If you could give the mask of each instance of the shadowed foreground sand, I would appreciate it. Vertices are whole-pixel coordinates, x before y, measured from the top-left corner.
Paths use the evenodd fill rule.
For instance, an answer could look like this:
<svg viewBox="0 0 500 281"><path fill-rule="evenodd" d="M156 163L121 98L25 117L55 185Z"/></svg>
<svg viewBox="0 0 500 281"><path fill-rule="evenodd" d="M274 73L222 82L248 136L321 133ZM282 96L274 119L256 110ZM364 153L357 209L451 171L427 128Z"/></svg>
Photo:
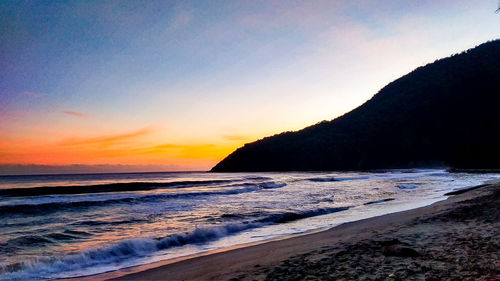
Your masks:
<svg viewBox="0 0 500 281"><path fill-rule="evenodd" d="M157 264L93 276L97 280L116 278L112 280L500 280L500 184L496 183L483 186L452 196L448 199L423 208L392 214L345 224L329 230L297 237L191 258L168 264Z"/></svg>

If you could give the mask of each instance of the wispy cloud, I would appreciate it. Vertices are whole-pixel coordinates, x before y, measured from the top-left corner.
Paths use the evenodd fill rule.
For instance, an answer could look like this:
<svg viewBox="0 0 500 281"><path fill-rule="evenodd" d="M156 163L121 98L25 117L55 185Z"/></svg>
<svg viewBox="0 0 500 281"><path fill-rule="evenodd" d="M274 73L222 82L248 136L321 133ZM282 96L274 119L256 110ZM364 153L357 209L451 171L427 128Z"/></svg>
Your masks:
<svg viewBox="0 0 500 281"><path fill-rule="evenodd" d="M104 136L100 137L86 138L72 138L61 141L61 145L108 145L118 143L132 139L138 137L146 135L152 132L152 128L145 128L143 129L129 133L113 135Z"/></svg>
<svg viewBox="0 0 500 281"><path fill-rule="evenodd" d="M88 117L90 116L87 114L82 113L74 111L64 110L60 112L71 116L83 118Z"/></svg>

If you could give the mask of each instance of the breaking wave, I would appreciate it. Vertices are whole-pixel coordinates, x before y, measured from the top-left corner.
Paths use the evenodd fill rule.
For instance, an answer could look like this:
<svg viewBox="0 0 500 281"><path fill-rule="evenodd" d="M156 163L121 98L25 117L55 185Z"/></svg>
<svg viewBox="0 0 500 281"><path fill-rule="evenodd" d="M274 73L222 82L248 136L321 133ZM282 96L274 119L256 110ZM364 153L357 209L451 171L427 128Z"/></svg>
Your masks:
<svg viewBox="0 0 500 281"><path fill-rule="evenodd" d="M317 178L310 178L306 180L308 180L314 182L326 182L341 181L358 180L362 180L369 179L369 177L367 176L365 177L360 177L342 178L335 177Z"/></svg>
<svg viewBox="0 0 500 281"><path fill-rule="evenodd" d="M238 189L233 189L221 191L194 192L165 194L153 194L142 196L100 200L79 201L71 202L55 202L36 204L18 204L4 205L0 206L0 217L16 214L33 215L46 215L50 212L63 211L80 211L81 209L88 208L101 207L119 204L131 204L145 202L151 202L168 199L216 195L226 195L237 194L256 191L260 188L254 185L253 187L242 188Z"/></svg>
<svg viewBox="0 0 500 281"><path fill-rule="evenodd" d="M19 197L53 195L59 195L97 193L143 191L164 188L175 188L190 187L204 185L225 184L234 182L236 180L202 180L198 181L185 181L163 182L135 182L115 183L91 185L69 186L47 186L23 188L18 188L0 189L0 196Z"/></svg>
<svg viewBox="0 0 500 281"><path fill-rule="evenodd" d="M323 208L298 212L289 212L269 214L262 218L247 222L239 223L233 223L222 226L203 228L196 228L194 231L182 234L176 234L162 238L145 238L127 239L106 247L101 248L87 249L80 253L66 256L59 258L43 258L21 262L14 267L10 267L0 268L0 280L9 280L42 279L66 277L70 277L82 274L83 270L93 267L101 267L101 272L120 268L122 263L149 257L155 255L160 251L189 244L199 244L209 242L230 235L247 230L273 224L285 223L301 219L347 210L350 207L341 207L337 208ZM66 272L66 276L60 276L60 272ZM93 274L98 272L90 272L84 271L88 274Z"/></svg>

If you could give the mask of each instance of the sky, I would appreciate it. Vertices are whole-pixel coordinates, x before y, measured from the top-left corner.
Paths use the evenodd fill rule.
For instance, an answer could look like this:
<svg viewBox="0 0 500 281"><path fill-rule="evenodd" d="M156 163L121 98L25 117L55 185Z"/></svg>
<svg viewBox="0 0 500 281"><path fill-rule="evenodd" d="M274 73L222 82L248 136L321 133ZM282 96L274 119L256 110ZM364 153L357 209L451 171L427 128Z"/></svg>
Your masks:
<svg viewBox="0 0 500 281"><path fill-rule="evenodd" d="M34 167L52 167L51 172L66 171L72 167L86 167L93 171L123 171L129 169L141 171L207 170L243 144L280 132L297 130L324 120L330 120L357 107L377 93L383 86L418 67L499 37L500 15L493 12L498 8L495 0L349 1L322 1L0 1L0 173L31 173Z"/></svg>

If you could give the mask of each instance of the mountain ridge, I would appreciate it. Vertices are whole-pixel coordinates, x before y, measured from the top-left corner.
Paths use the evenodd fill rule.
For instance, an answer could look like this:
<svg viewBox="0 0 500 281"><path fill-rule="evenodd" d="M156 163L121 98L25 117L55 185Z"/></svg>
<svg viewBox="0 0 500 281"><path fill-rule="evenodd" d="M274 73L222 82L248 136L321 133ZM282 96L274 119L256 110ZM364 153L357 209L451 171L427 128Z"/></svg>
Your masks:
<svg viewBox="0 0 500 281"><path fill-rule="evenodd" d="M497 123L500 119L499 109L500 99L496 85L500 79L500 40L496 39L482 44L476 47L420 67L397 79L388 84L369 100L351 111L330 121L324 121L295 132L285 132L246 144L233 152L211 169L212 172L267 171L354 170L419 167L421 166L448 166L464 168L500 168L500 127Z"/></svg>

